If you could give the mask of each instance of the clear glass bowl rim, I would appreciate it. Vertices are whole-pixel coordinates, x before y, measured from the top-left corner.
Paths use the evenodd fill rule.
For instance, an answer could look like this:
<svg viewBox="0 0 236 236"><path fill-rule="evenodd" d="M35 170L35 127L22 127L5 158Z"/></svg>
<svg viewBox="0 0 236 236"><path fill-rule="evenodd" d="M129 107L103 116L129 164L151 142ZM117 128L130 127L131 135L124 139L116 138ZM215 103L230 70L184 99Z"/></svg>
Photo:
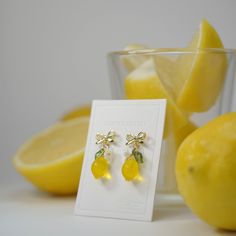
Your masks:
<svg viewBox="0 0 236 236"><path fill-rule="evenodd" d="M222 54L232 54L236 55L236 49L232 49L212 48L203 48L205 49L199 48L195 48L191 49L187 48L156 48L152 49L144 49L130 50L124 51L126 50L116 51L112 51L108 53L108 56L120 56L143 55L162 54L188 54L203 53Z"/></svg>

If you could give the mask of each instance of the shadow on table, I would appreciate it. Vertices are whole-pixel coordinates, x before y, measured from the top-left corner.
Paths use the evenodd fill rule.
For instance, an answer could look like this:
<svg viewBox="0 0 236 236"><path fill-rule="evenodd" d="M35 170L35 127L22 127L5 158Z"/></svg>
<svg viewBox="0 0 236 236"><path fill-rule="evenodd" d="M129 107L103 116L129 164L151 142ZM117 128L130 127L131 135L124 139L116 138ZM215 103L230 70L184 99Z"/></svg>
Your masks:
<svg viewBox="0 0 236 236"><path fill-rule="evenodd" d="M231 236L232 235L236 235L236 231L232 231L219 229L216 229L217 236L218 235L227 235Z"/></svg>
<svg viewBox="0 0 236 236"><path fill-rule="evenodd" d="M195 216L193 214L187 207L188 206L181 205L179 206L168 206L170 207L156 206L155 210L154 208L153 221L178 221L185 220L183 221L190 220L197 220L203 224L205 224L206 227L209 227L209 230L212 230L210 235L228 236L235 235L236 235L236 231L232 231L217 229L208 225Z"/></svg>
<svg viewBox="0 0 236 236"><path fill-rule="evenodd" d="M186 206L182 205L178 206L159 206L155 207L153 217L153 221L160 221L164 220L166 221L177 220L196 219L196 218Z"/></svg>

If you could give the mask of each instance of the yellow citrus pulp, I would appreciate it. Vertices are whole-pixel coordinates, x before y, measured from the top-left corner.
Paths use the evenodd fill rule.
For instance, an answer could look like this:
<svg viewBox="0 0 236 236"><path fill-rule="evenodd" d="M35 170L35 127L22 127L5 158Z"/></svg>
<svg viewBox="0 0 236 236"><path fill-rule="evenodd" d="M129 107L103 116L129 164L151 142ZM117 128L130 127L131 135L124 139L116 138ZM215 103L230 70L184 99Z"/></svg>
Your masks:
<svg viewBox="0 0 236 236"><path fill-rule="evenodd" d="M189 122L187 115L178 108L174 99L175 83L171 83L172 77L167 74L162 76L161 80L157 72L156 65L155 63L158 61L158 65L163 69L168 67L174 63L169 58L159 56L159 57L155 59L149 59L143 64L135 70L130 73L126 78L125 83L125 94L128 99L153 99L155 98L160 99L167 98L167 111L166 122L165 127L164 138L166 138L171 130L176 134L174 136L179 140L175 142L180 144L182 136L184 138L182 134L182 130L184 130L184 133L187 134L193 131L196 127Z"/></svg>
<svg viewBox="0 0 236 236"><path fill-rule="evenodd" d="M37 187L45 191L56 194L73 194L77 192L81 169L83 160L84 150L89 122L89 118L85 118L83 117L64 122L60 122L43 132L37 135L24 144L16 154L13 160L14 165L17 170Z"/></svg>
<svg viewBox="0 0 236 236"><path fill-rule="evenodd" d="M232 112L218 117L189 135L182 143L178 151L176 166L176 175L179 191L184 198L186 203L192 210L198 216L208 223L219 228L231 230L236 230L236 112Z"/></svg>
<svg viewBox="0 0 236 236"><path fill-rule="evenodd" d="M178 96L177 105L182 109L189 112L203 112L209 110L213 106L217 99L221 91L226 74L227 70L227 58L225 53L219 50L217 53L213 53L209 50L204 52L199 50L199 53L195 54L184 54L178 58L178 73L179 79L183 84L182 88ZM192 49L197 48L201 49L210 48L217 48L221 49L224 48L221 39L216 31L206 20L202 20L199 31L196 32L194 37L187 49Z"/></svg>

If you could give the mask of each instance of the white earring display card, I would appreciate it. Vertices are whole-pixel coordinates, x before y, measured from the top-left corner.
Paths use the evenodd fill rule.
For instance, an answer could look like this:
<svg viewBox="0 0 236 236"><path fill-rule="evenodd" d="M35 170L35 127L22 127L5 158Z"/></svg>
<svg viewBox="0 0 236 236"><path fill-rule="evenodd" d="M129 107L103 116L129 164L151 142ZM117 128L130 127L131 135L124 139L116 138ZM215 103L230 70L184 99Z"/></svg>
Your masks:
<svg viewBox="0 0 236 236"><path fill-rule="evenodd" d="M147 221L151 221L153 212L156 185L161 148L164 127L166 104L166 99L154 99L152 100L97 100L93 102L92 111L85 152L79 187L75 207L75 214L85 216L103 217L125 219ZM109 174L101 178L95 178L91 170L91 167L95 159L95 154L102 148L96 142L97 133L107 135L110 130L115 132L114 142L111 143L109 147L110 156L109 167ZM146 138L139 144L138 151L143 155L143 163L139 164L139 174L138 178L128 181L126 180L122 171L122 167L126 160L128 155L132 153L132 148L127 144L126 136L129 135L129 140L141 133L140 132L146 133Z"/></svg>

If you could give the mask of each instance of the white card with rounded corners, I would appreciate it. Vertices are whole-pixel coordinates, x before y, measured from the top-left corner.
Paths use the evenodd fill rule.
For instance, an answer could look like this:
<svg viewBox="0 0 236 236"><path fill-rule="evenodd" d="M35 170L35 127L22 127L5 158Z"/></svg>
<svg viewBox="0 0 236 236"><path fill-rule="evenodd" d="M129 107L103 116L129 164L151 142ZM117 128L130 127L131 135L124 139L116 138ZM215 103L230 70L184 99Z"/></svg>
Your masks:
<svg viewBox="0 0 236 236"><path fill-rule="evenodd" d="M113 218L148 221L152 221L156 185L164 126L166 105L166 99L153 99L151 100L97 100L93 101L89 128L84 158L75 208L75 214L85 216L91 216ZM110 150L112 154L109 169L109 176L104 178L95 179L91 171L91 166L95 159L95 154L100 148L96 143L96 133L106 134L111 130L115 131L116 135L114 142L110 146ZM136 135L140 132L146 132L146 137L143 144L141 144L139 150L143 155L143 164L139 164L140 170L139 178L132 181L126 181L122 175L121 169L128 153L132 153L132 148L126 145L126 134Z"/></svg>

